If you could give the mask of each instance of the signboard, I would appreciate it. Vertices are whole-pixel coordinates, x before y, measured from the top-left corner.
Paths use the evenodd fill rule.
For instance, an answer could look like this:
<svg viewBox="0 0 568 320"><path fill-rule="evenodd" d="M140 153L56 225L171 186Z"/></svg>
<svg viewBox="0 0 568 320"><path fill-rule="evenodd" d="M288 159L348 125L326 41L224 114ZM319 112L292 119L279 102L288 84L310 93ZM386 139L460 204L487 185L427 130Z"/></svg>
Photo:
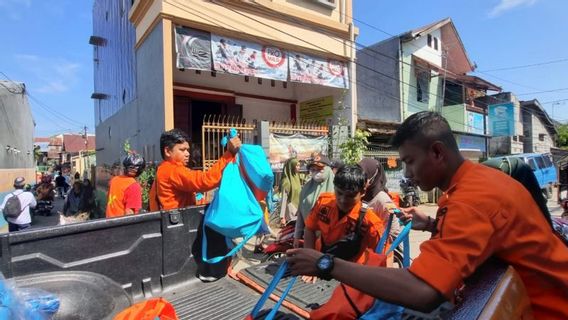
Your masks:
<svg viewBox="0 0 568 320"><path fill-rule="evenodd" d="M345 63L341 61L330 59L325 60L321 58L294 52L289 52L288 56L290 72L290 80L296 82L315 84L340 88L349 88L347 69Z"/></svg>
<svg viewBox="0 0 568 320"><path fill-rule="evenodd" d="M324 136L313 137L300 134L286 135L270 134L269 160L273 171L281 171L285 161L294 156L298 158L298 160L308 160L314 152L327 155L328 147L328 139Z"/></svg>
<svg viewBox="0 0 568 320"><path fill-rule="evenodd" d="M514 105L511 101L511 103L507 103L491 105L488 106L489 112L489 133L493 136L510 136L514 135L515 130L514 125Z"/></svg>
<svg viewBox="0 0 568 320"><path fill-rule="evenodd" d="M461 149L478 150L482 152L486 152L486 146L485 139L484 137L472 136L457 134L455 136L459 149Z"/></svg>
<svg viewBox="0 0 568 320"><path fill-rule="evenodd" d="M472 133L481 134L485 134L485 129L484 131L485 123L485 118L483 114L469 111L466 111L467 123L467 132Z"/></svg>
<svg viewBox="0 0 568 320"><path fill-rule="evenodd" d="M212 69L211 60L211 41L210 34L206 32L177 26L175 29L175 41L177 58L176 61L176 67L179 69L189 69L210 70Z"/></svg>
<svg viewBox="0 0 568 320"><path fill-rule="evenodd" d="M324 120L324 121L333 116L333 97L331 96L324 97L305 101L300 103L300 119L306 121L319 121Z"/></svg>
<svg viewBox="0 0 568 320"><path fill-rule="evenodd" d="M235 74L283 81L287 81L288 69L288 64L285 51L273 46L264 46L253 43L229 38L213 34L211 36L211 51L213 55L213 68L217 71L225 72Z"/></svg>

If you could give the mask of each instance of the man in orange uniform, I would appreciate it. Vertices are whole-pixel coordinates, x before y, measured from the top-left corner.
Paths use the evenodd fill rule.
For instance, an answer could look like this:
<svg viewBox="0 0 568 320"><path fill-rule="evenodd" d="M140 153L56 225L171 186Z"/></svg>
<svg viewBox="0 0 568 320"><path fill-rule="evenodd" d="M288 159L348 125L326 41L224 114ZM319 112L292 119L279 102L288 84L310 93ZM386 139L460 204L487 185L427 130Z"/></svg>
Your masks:
<svg viewBox="0 0 568 320"><path fill-rule="evenodd" d="M512 265L519 274L527 290L535 319L568 319L568 249L554 233L539 208L526 188L514 179L497 170L464 160L460 153L448 122L439 114L432 112L419 112L406 119L394 136L393 143L399 150L400 156L406 167L406 176L412 179L425 191L438 187L445 192L438 202L439 207L436 219L430 218L413 208L405 211L406 219L413 219L413 228L431 232L433 237L421 245L420 254L413 262L409 269L394 269L363 266L335 259L328 271L333 278L382 300L422 311L430 311L445 300L453 301L456 288L484 262L492 256ZM322 253L302 249L292 249L287 252L293 274L318 274L317 262Z"/></svg>
<svg viewBox="0 0 568 320"><path fill-rule="evenodd" d="M198 170L192 170L187 167L190 157L189 138L186 133L178 129L173 129L162 134L160 138L160 149L162 157L164 161L158 166L155 180L151 188L149 197L150 205L150 211L167 210L187 207L196 204L196 200L195 196L197 192L205 192L213 189L219 186L223 169L225 168L228 163L234 160L235 155L241 144L240 138L236 137L229 140L227 147L228 151L206 172Z"/></svg>
<svg viewBox="0 0 568 320"><path fill-rule="evenodd" d="M134 214L138 213L142 206L142 192L140 184L134 179L142 173L145 167L145 162L143 157L135 153L129 153L123 161L124 173L123 175L113 177L110 182L106 213L107 218L117 217Z"/></svg>
<svg viewBox="0 0 568 320"><path fill-rule="evenodd" d="M350 261L360 262L363 258L362 253L368 248L374 250L379 242L383 227L381 221L371 209L367 209L361 224L360 230L355 230L361 211L361 199L364 193L366 184L366 177L362 168L357 165L345 165L338 170L334 178L335 192L322 193L305 221L304 236L304 247L314 249L316 241L316 231L320 232L322 246L321 251L325 252L337 242L355 231L360 232L361 240L354 252L351 253ZM316 278L307 276L302 279L307 282L315 282Z"/></svg>

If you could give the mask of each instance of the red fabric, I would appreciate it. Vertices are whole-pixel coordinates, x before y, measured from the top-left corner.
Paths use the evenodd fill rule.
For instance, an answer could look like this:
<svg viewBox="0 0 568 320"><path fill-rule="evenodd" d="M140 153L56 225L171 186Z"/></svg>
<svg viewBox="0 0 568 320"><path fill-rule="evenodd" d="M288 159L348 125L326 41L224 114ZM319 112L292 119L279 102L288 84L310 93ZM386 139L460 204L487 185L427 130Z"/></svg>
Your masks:
<svg viewBox="0 0 568 320"><path fill-rule="evenodd" d="M136 209L135 213L141 208L141 188L134 178L126 176L115 176L110 182L106 213L107 218L124 216L127 208ZM137 197L132 193L138 192Z"/></svg>
<svg viewBox="0 0 568 320"><path fill-rule="evenodd" d="M133 305L116 315L113 320L179 320L172 305L168 301L163 298L154 298Z"/></svg>
<svg viewBox="0 0 568 320"><path fill-rule="evenodd" d="M231 153L227 152L207 171L191 170L182 163L167 160L162 162L157 169L156 178L151 188L149 196L150 207L150 211L168 210L187 207L196 204L195 193L209 191L219 186L221 180L222 172L228 163L234 160L234 156Z"/></svg>

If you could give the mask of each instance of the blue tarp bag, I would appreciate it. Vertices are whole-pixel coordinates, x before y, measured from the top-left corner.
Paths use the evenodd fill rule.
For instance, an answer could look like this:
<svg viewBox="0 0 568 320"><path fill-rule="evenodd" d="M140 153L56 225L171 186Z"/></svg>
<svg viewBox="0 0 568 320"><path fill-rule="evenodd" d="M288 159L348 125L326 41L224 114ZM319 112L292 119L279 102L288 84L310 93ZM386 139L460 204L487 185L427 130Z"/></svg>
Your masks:
<svg viewBox="0 0 568 320"><path fill-rule="evenodd" d="M210 263L216 263L226 258L235 254L245 245L248 240L258 232L262 225L263 221L263 212L257 200L241 175L239 167L240 156L237 154L236 161L228 164L224 169L220 186L205 213L203 228L202 255L203 261ZM205 235L205 228L206 226L227 237L232 239L241 237L245 238L229 252L223 256L207 258L207 239Z"/></svg>

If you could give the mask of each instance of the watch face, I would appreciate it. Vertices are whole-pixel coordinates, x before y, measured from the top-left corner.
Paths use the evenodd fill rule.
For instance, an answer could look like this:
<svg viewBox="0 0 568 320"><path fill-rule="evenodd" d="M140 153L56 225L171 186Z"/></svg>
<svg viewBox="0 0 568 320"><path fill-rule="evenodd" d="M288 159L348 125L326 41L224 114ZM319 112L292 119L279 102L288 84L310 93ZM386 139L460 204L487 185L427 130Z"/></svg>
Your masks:
<svg viewBox="0 0 568 320"><path fill-rule="evenodd" d="M327 256L322 257L318 262L318 267L323 270L329 269L331 267L332 261L328 256Z"/></svg>

